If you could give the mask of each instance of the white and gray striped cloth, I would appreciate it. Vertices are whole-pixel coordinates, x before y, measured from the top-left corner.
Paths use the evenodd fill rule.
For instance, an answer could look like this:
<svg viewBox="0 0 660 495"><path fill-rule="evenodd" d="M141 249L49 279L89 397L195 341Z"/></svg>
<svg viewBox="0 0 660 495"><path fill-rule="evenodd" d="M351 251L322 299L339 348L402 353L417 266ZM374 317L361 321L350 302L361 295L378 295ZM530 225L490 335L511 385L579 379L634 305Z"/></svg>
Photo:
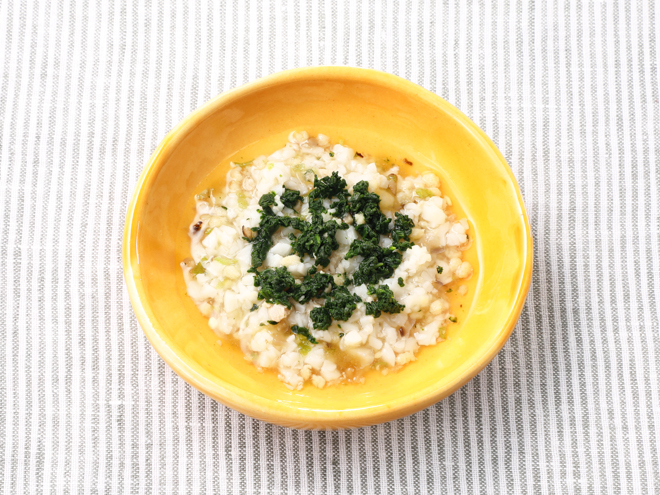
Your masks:
<svg viewBox="0 0 660 495"><path fill-rule="evenodd" d="M0 5L0 383L0 493L90 492L95 493L660 493L659 303L660 279L660 169L660 82L657 43L660 26L660 5L653 1L357 1L93 1L1 0ZM371 67L403 76L448 99L481 126L502 151L520 182L535 236L534 279L522 317L507 345L480 375L448 399L413 416L380 426L340 432L298 432L251 420L203 396L179 379L153 351L136 323L122 280L121 246L125 209L138 175L157 144L180 119L218 93L284 68L329 64Z"/></svg>

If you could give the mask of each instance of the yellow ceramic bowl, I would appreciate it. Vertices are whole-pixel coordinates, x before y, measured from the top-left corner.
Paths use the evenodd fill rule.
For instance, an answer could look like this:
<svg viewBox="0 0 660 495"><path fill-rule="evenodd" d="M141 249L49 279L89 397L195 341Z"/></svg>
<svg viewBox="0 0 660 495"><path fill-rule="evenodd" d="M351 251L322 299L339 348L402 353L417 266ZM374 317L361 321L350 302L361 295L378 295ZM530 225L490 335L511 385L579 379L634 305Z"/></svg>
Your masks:
<svg viewBox="0 0 660 495"><path fill-rule="evenodd" d="M152 156L140 178L128 210L123 244L124 272L130 298L141 327L158 353L186 382L229 407L261 420L297 428L345 428L375 424L409 415L443 399L475 376L497 353L508 338L520 314L530 283L532 268L532 239L523 201L511 171L497 148L473 122L443 99L406 80L378 71L341 67L317 67L282 72L220 95L189 116L168 134ZM318 389L309 385L298 391L288 391L273 372L260 373L243 356L237 345L218 345L218 340L186 293L180 263L190 253L187 228L194 215L194 194L211 185L222 185L230 160L241 161L282 148L291 130L306 130L312 135L321 132L358 150L400 161L405 157L414 163L410 171L434 170L443 179L442 190L454 200L454 212L467 216L475 243L465 254L477 269L469 284L469 295L451 302L459 321L448 330L448 341L422 349L416 361L387 376L371 371L365 383Z"/></svg>

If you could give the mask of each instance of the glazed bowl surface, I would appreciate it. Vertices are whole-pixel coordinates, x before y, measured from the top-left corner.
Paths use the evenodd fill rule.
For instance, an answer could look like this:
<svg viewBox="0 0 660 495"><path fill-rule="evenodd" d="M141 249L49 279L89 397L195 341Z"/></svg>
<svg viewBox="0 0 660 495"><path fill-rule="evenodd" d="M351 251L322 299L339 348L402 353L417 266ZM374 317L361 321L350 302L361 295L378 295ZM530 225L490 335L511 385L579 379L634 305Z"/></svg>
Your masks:
<svg viewBox="0 0 660 495"><path fill-rule="evenodd" d="M143 332L166 363L188 383L216 400L251 417L281 425L298 428L336 429L371 425L403 417L439 401L461 387L489 363L508 339L522 310L532 275L532 237L521 194L509 166L489 138L467 117L440 97L406 80L378 71L344 67L317 67L281 72L222 94L191 114L167 135L151 157L138 182L127 212L123 249L124 275L130 299ZM308 384L300 391L288 391L272 371L259 372L243 355L238 345L218 344L218 339L187 294L180 263L189 254L188 226L194 215L194 195L207 187L222 187L230 161L242 162L281 148L292 130L324 134L355 149L402 163L403 158L412 162L408 174L431 170L440 175L442 192L453 200L455 214L468 218L473 246L463 254L476 267L465 297L451 301L459 322L449 329L447 341L421 349L417 360L395 373L367 372L366 382L318 389Z"/></svg>

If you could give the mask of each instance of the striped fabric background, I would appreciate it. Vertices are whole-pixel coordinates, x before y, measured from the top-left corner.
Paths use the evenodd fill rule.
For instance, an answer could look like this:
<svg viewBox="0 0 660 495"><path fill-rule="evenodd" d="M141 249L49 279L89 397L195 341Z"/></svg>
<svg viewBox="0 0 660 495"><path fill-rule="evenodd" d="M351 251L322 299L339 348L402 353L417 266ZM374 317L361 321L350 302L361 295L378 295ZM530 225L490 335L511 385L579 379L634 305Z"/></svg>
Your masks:
<svg viewBox="0 0 660 495"><path fill-rule="evenodd" d="M660 280L659 157L660 132L658 55L659 5L652 1L607 0L390 2L346 0L298 1L14 1L1 0L0 5L0 337L0 493L102 492L107 493L647 493L660 492L659 301ZM447 400L415 415L388 424L344 432L298 432L261 423L216 404L184 383L157 356L139 330L123 287L120 250L126 205L139 173L159 141L182 117L220 92L281 69L325 64L371 67L403 76L446 98L478 123L501 149L520 182L535 236L535 276L522 318L506 347L479 376Z"/></svg>

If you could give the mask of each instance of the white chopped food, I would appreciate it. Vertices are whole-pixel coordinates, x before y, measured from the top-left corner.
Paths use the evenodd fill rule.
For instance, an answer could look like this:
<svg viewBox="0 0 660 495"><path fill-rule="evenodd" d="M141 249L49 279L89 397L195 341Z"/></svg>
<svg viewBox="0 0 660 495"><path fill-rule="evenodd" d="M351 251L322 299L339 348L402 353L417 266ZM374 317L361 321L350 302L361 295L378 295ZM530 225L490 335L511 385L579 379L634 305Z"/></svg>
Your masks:
<svg viewBox="0 0 660 495"><path fill-rule="evenodd" d="M292 132L284 149L240 163L231 162L224 187L205 190L196 195L195 215L190 227L191 257L181 263L188 293L214 332L223 339L234 340L258 370L273 370L289 390L300 390L306 384L321 388L345 382L364 383L366 371L375 370L388 374L414 361L421 347L435 345L447 338L447 328L458 321L450 298L467 295L467 281L477 268L463 258L473 235L468 221L452 213L450 197L442 195L440 178L430 171L418 176L400 174L400 167L388 160L378 160L341 144L333 144L325 134L311 137L305 132ZM335 180L342 182L339 194L321 192ZM272 231L262 229L263 219L275 222ZM361 201L375 201L376 209L359 207ZM402 217L411 223L397 224Z"/></svg>

